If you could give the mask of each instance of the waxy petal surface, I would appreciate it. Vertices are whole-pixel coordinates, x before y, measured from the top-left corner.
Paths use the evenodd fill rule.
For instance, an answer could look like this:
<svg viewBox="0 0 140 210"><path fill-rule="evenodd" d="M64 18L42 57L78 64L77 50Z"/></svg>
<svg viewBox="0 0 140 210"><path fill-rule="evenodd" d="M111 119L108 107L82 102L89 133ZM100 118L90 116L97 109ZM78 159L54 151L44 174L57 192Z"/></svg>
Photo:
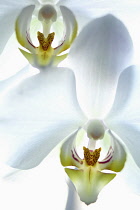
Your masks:
<svg viewBox="0 0 140 210"><path fill-rule="evenodd" d="M138 195L140 195L140 169L136 164L133 158L129 152L127 152L127 162L126 160L125 166L119 175L123 180L123 182L127 184L127 185L131 190L133 192Z"/></svg>
<svg viewBox="0 0 140 210"><path fill-rule="evenodd" d="M69 60L68 64L74 72L76 76L77 89L78 99L81 106L83 110L89 118L104 118L109 111L111 107L114 100L118 78L121 72L126 67L130 65L132 53L132 42L128 32L126 28L120 20L111 15L107 15L91 22L82 30L77 39L73 45L70 51Z"/></svg>
<svg viewBox="0 0 140 210"><path fill-rule="evenodd" d="M75 90L75 81L73 73L70 70L61 68L50 68L42 71L38 74L33 76L26 79L22 82L9 91L2 99L0 105L1 112L0 115L0 132L1 154L1 159L3 154L9 165L16 168L24 169L28 169L37 166L56 145L62 140L73 132L80 126L82 125L85 120L85 118L80 109L76 99Z"/></svg>
<svg viewBox="0 0 140 210"><path fill-rule="evenodd" d="M14 32L15 26L15 22L17 17L23 8L29 5L33 4L37 4L38 1L36 0L22 0L18 1L14 0L3 0L5 1L0 1L1 8L0 13L0 18L1 34L0 51L1 53L3 49L4 48L7 41Z"/></svg>
<svg viewBox="0 0 140 210"><path fill-rule="evenodd" d="M140 167L139 151L140 145L140 139L139 141L140 133L140 102L139 98L140 92L140 69L135 67L131 67L127 69L121 74L118 84L118 86L114 103L112 108L109 114L105 120L106 123L108 127L114 131L122 140L125 144L129 150L135 161L138 166Z"/></svg>

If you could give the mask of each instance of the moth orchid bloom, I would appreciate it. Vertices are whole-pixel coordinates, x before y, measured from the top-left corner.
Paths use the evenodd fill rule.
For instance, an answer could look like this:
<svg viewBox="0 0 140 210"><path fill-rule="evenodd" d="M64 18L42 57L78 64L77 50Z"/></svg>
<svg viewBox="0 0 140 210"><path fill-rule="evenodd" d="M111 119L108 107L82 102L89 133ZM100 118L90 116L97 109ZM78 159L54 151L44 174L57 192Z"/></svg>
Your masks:
<svg viewBox="0 0 140 210"><path fill-rule="evenodd" d="M109 15L91 22L79 36L76 42L70 51L68 63L70 67L75 72L76 82L77 97L81 108L85 114L88 120L81 128L68 137L62 146L60 156L62 165L64 166L66 172L73 183L79 195L81 200L88 204L95 202L101 189L107 184L116 176L116 172L120 172L123 168L126 161L126 150L129 150L138 166L140 166L139 156L139 137L140 133L139 120L139 108L140 104L137 100L140 84L140 75L134 67L129 67L131 54L133 48L131 40L127 31L123 24L113 16ZM88 141L88 145L83 147L83 154L79 153L79 147L77 146L82 137L81 132L84 132ZM108 144L107 152L103 151L104 147L98 146L104 144L106 148ZM92 30L92 33L89 37L86 32ZM86 44L83 47L84 40L86 40ZM92 48L89 47L92 42ZM76 51L80 48L80 52ZM99 156L103 153L102 157Z"/></svg>
<svg viewBox="0 0 140 210"><path fill-rule="evenodd" d="M87 147L83 146L83 153L82 157L79 156L77 148L77 144L82 138L81 134L86 133L85 130L80 129L73 134L68 139L63 145L61 149L60 160L61 158L61 164L65 167L65 171L73 183L80 197L81 201L85 202L87 205L92 203L96 201L99 193L105 185L109 183L117 174L113 172L118 172L122 170L124 166L126 159L126 153L123 144L119 142L117 137L115 137L113 133L109 130L107 130L105 136L103 140L107 148L108 140L110 145L106 154L103 159L99 159L100 157L100 153L104 152L101 147L95 148L97 144L97 138L101 139L102 137L97 134L101 133L104 135L101 130L103 129L101 122L97 120L93 120L89 122L89 126L87 132L87 135L90 136L89 138ZM89 127L94 129L89 132ZM94 137L90 137L92 131Z"/></svg>
<svg viewBox="0 0 140 210"><path fill-rule="evenodd" d="M94 8L94 2L90 1L87 5L87 1L79 1L72 0L72 1L52 0L22 0L18 1L12 0L7 0L5 1L1 1L0 21L1 29L1 36L0 49L0 53L2 53L4 48L7 43L7 42L14 32L15 27L15 23L22 10L27 7L33 5L35 6L35 9L33 13L33 17L35 21L31 23L34 28L36 24L36 19L38 19L38 13L41 8L46 6L47 5L51 5L56 11L56 7L59 11L60 6L64 6L69 8L69 9L73 11L76 16L76 19L78 19L78 23L81 25L89 20L89 9ZM61 24L58 20L57 28L61 28ZM57 15L59 16L60 13L58 11ZM56 16L54 14L54 21ZM70 17L67 17L67 21L68 19Z"/></svg>
<svg viewBox="0 0 140 210"><path fill-rule="evenodd" d="M28 50L28 51L21 49L20 50L24 56L28 59L29 63L33 65L35 67L44 67L50 64L59 65L57 64L67 57L67 53L60 55L62 52L68 50L75 38L77 34L77 28L78 30L77 22L74 15L73 14L69 9L63 6L60 7L60 8L65 26L65 34L60 41L61 41L57 46L53 47L52 46L53 42L55 38L55 33L50 31L53 24L57 19L57 12L54 6L47 4L49 5L42 6L38 13L38 18L41 22L43 27L43 33L39 32L36 35L38 39L39 43L39 47L35 47L30 37L30 24L33 12L35 8L35 6L29 6L23 9L16 21L16 35L18 40L21 45L22 46Z"/></svg>
<svg viewBox="0 0 140 210"><path fill-rule="evenodd" d="M73 70L48 66L45 70L40 69L40 73L25 79L19 82L6 93L1 101L0 106L1 111L0 116L0 126L1 156L5 162L12 167L25 170L37 166L46 156L60 141L65 140L62 146L60 155L62 165L66 167L66 171L76 188L82 201L88 204L95 202L101 189L116 176L115 172L121 171L124 166L126 159L125 147L129 150L138 166L140 166L139 157L139 119L139 101L136 101L140 85L138 73L136 70L130 67L133 48L131 39L127 30L121 21L111 15L108 15L94 20L87 24L83 29L73 44L68 57L68 66ZM80 155L76 145L78 141L85 138L88 142L87 147L85 144L82 155ZM105 151L102 143L108 148ZM98 142L102 145L98 147ZM109 170L107 173L103 170Z"/></svg>

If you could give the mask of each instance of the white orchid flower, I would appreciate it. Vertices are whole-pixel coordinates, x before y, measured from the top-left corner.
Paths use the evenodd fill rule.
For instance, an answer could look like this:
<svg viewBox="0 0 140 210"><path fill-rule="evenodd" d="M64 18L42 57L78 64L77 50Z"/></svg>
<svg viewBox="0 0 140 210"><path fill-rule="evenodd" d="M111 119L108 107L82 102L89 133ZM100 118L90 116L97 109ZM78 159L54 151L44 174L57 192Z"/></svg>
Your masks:
<svg viewBox="0 0 140 210"><path fill-rule="evenodd" d="M29 63L27 61L18 50L18 43L14 33L15 23L22 10L29 6L35 6L33 13L31 24L31 38L35 46L38 46L37 39L37 32L40 26L38 19L38 14L40 9L46 5L52 5L58 12L57 17L57 21L52 25L57 29L51 32L55 32L55 38L52 44L56 41L57 37L62 38L63 32L63 22L60 17L62 14L58 11L61 7L66 7L70 9L74 14L78 23L79 32L81 29L91 18L100 16L105 14L110 13L114 14L124 21L130 23L130 29L133 24L127 17L134 20L134 24L136 24L135 19L139 20L138 17L133 19L134 15L131 14L139 14L139 1L127 0L122 1L110 0L101 1L93 0L85 0L81 2L80 0L37 0L22 0L18 1L12 0L4 0L6 1L1 0L0 3L1 7L0 16L1 33L0 52L3 52L0 58L0 62L1 70L0 72L1 76L1 80L11 76L17 72L26 65ZM23 54L30 57L30 62L32 59L27 52ZM63 59L68 55L64 54L66 55L61 56L61 59ZM12 64L13 68L11 70L10 67ZM58 61L60 63L60 55L59 57ZM15 57L18 62L15 62ZM132 34L133 32L133 26L132 28ZM34 41L33 37L35 39L35 43ZM54 63L57 64L57 62Z"/></svg>
<svg viewBox="0 0 140 210"><path fill-rule="evenodd" d="M54 19L52 18L53 21L55 21L56 15L57 17L55 9L59 9L61 5L62 6L67 6L73 10L75 14L77 14L78 21L82 22L85 22L85 19L89 16L87 11L91 6L94 3L92 2L87 4L87 1L80 2L80 9L79 6L79 1L73 1L75 0L68 2L69 1L53 0L22 0L18 1L12 0L7 0L3 1L1 0L0 3L1 6L0 17L1 35L0 49L0 53L2 52L8 40L14 32L15 27L15 23L18 16L19 16L23 9L29 6L34 5L35 9L33 15L37 17L38 18L38 14L41 8L45 8L46 5L50 5L54 8L53 13L54 11ZM32 12L32 10L30 7L30 11ZM26 18L26 14L25 13L25 18ZM42 18L40 17L39 17L40 20ZM82 18L82 21L79 20ZM27 14L28 15L29 17L29 14ZM58 26L59 28L59 23ZM84 7L84 11L83 9ZM79 17L80 15L80 19Z"/></svg>
<svg viewBox="0 0 140 210"><path fill-rule="evenodd" d="M61 12L63 17L63 20L65 24L65 34L63 35L63 39L61 39L59 44L54 47L52 47L52 43L54 40L55 36L55 32L50 32L50 31L54 21L55 23L57 19L57 12L54 6L48 4L42 7L41 8L38 13L38 17L41 22L42 22L43 28L43 32L42 34L39 30L36 35L38 39L39 43L39 47L35 47L30 37L30 24L35 6L32 5L25 8L22 11L17 19L16 24L16 35L19 42L24 48L30 52L24 51L26 50L20 49L22 53L28 60L32 65L36 67L41 67L39 66L45 67L51 63L52 64L58 65L58 63L65 59L67 55L67 53L60 55L63 51L65 52L71 45L75 38L77 34L78 27L77 22L74 15L73 14L69 9L63 6L60 7Z"/></svg>
<svg viewBox="0 0 140 210"><path fill-rule="evenodd" d="M21 0L17 2L18 1L12 0L0 1L1 8L0 15L1 34L0 51L2 54L0 58L1 72L1 79L4 79L13 75L28 64L29 62L36 67L42 65L43 67L47 65L52 64L58 65L67 55L68 52L62 54L62 52L67 50L69 48L77 34L77 22L71 10L65 7L65 2L54 0L31 0L25 1ZM78 22L83 25L85 21L87 14L81 10L77 12L77 5L80 4L73 1L75 6L74 12L77 17L85 17L80 23L81 18L78 18ZM45 44L45 53L40 44L40 43ZM21 45L20 48L20 52L18 49L18 41ZM16 33L18 40L16 38L15 33L15 24L16 26ZM13 67L9 72L9 68L12 64ZM53 46L50 45L54 37ZM85 1L81 4L85 7ZM40 41L44 36L44 42ZM43 34L39 33L39 32L43 32ZM39 40L36 40L38 36ZM62 56L56 56L59 54ZM27 60L23 57L25 56ZM38 31L39 36L37 34Z"/></svg>
<svg viewBox="0 0 140 210"><path fill-rule="evenodd" d="M77 34L78 29L78 25L74 15L71 10L64 6L58 5L56 1L40 1L36 0L22 1L22 0L18 2L13 0L10 0L1 2L0 21L2 33L1 36L0 48L0 52L3 52L0 58L0 63L3 73L1 69L1 78L11 76L27 65L29 61L35 67L41 66L43 67L47 65L52 64L58 65L62 60L66 58L68 52L66 51L70 46L74 40ZM14 67L9 71L10 63ZM21 46L19 51L18 41ZM4 51L2 50L6 44ZM28 62L24 59L27 58ZM16 37L14 32L14 31L16 32ZM65 53L62 54L63 50ZM8 59L9 62L7 62L7 57ZM53 46L51 45L53 41Z"/></svg>
<svg viewBox="0 0 140 210"><path fill-rule="evenodd" d="M139 95L140 81L139 71L131 67L131 58L133 49L131 39L127 30L120 20L111 15L108 15L92 21L82 30L70 51L69 58L69 65L73 72L69 69L65 68L49 67L43 70L41 68L39 73L20 82L10 89L3 97L0 106L1 111L0 116L0 126L1 156L10 166L24 170L32 168L38 165L57 144L64 139L66 139L61 149L61 162L70 178L73 182L77 190L82 201L88 204L96 201L98 195L101 189L117 175L113 172L120 172L124 166L126 159L125 147L129 150L138 166L140 166L139 155L139 135L140 131L139 124L139 102L137 99ZM88 147L84 147L84 154L82 158L77 153L75 144L81 132L86 132L89 143ZM105 145L109 138L109 145L107 154L102 160L98 159L103 149L95 148L101 138ZM111 171L107 173L103 172L106 169ZM75 168L69 168L69 166L75 166Z"/></svg>
<svg viewBox="0 0 140 210"><path fill-rule="evenodd" d="M87 19L91 19L91 17L105 13L111 11L109 12L116 10L120 11L123 7L123 13L126 8L126 10L134 8L139 8L139 2L136 0L124 0L123 2L119 0L120 1L112 0L103 1L91 0L82 1L78 0L45 0L22 0L18 1L12 0L4 0L6 1L1 0L0 2L1 8L0 14L0 18L1 32L2 30L1 37L0 48L0 52L2 52L4 47L7 42L7 41L14 32L15 24L17 18L21 11L26 7L31 5L35 5L37 11L43 6L47 4L51 4L51 5L60 7L60 5L65 6L72 10L76 16L76 19L78 19L78 23L82 24L88 21L85 20ZM36 12L35 15L37 15L38 16Z"/></svg>
<svg viewBox="0 0 140 210"><path fill-rule="evenodd" d="M52 64L58 65L62 60L66 58L67 54L66 50L69 48L77 34L77 22L75 19L75 15L78 20L78 24L80 29L89 19L89 14L88 9L91 8L93 2L88 2L86 1L80 2L80 8L79 5L79 1L75 1L68 3L68 1L46 0L33 0L23 1L8 0L0 2L1 8L0 14L1 36L0 49L0 53L2 52L0 59L1 71L1 80L11 76L27 65L28 61L36 67L42 65L43 67L47 65ZM15 26L16 22L16 33L18 40L21 45L20 47L20 51L18 49L18 43L14 32ZM45 44L45 54L40 45L40 43ZM49 47L47 47L50 40L53 40L52 47L49 43ZM36 32L43 32L43 34L40 33L39 38ZM9 68L12 64L13 67L9 72ZM44 42L42 43L41 40L44 36ZM38 43L37 37L40 39ZM62 54L63 50L65 53ZM25 56L27 60L23 57Z"/></svg>

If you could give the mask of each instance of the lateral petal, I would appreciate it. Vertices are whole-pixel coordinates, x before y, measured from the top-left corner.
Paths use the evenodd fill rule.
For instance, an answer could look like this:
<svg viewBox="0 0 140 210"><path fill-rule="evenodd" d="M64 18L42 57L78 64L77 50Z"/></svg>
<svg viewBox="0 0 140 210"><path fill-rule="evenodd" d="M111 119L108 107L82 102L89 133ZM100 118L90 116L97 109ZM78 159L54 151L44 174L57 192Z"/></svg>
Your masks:
<svg viewBox="0 0 140 210"><path fill-rule="evenodd" d="M140 82L140 72L139 74L140 69L136 66L131 66L127 68L121 73L121 74L119 78L117 88L114 102L112 107L110 111L106 117L105 120L109 121L113 121L121 117L125 119L130 115L133 117L132 115L132 111L135 116L139 114L138 113L140 105L139 100L137 100L139 94ZM135 113L136 111L136 115Z"/></svg>
<svg viewBox="0 0 140 210"><path fill-rule="evenodd" d="M133 192L138 195L140 195L140 169L136 164L133 158L129 152L127 152L127 160L125 164L125 166L119 175L122 180L123 178L123 182L127 184L127 185L131 190Z"/></svg>
<svg viewBox="0 0 140 210"><path fill-rule="evenodd" d="M34 52L35 50L30 37L30 24L32 15L35 8L34 4L29 6L25 7L21 12L16 21L15 29L16 31L16 35L18 40L21 45L29 50L29 51Z"/></svg>
<svg viewBox="0 0 140 210"><path fill-rule="evenodd" d="M0 51L0 54L4 48L7 41L10 37L14 31L15 27L15 22L17 17L22 9L27 6L33 4L37 3L37 0L22 0L18 1L14 0L4 0L6 1L1 1L0 19L1 33Z"/></svg>
<svg viewBox="0 0 140 210"><path fill-rule="evenodd" d="M51 68L41 72L38 74L28 78L11 89L2 99L0 105L1 112L0 115L0 134L1 152L1 156L10 166L21 169L28 169L37 166L56 145L67 136L74 132L78 127L82 125L85 120L85 117L80 109L76 98L75 89L75 81L73 73L70 70L61 68Z"/></svg>
<svg viewBox="0 0 140 210"><path fill-rule="evenodd" d="M126 146L133 157L137 165L140 167L139 151L140 143L139 139L140 133L140 102L139 98L140 90L140 73L139 68L137 68L133 66L133 67L126 69L121 75L118 84L118 86L114 103L112 108L109 114L106 118L105 121L107 126L117 134L122 140Z"/></svg>

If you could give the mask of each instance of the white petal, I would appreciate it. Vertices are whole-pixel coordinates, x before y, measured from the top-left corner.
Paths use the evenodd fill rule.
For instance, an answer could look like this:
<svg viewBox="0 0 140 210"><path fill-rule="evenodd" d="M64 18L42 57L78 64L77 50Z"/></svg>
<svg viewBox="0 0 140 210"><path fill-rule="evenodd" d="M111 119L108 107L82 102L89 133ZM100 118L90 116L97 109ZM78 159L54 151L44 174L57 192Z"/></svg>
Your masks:
<svg viewBox="0 0 140 210"><path fill-rule="evenodd" d="M122 72L119 78L114 102L112 107L109 113L106 117L107 118L105 119L110 121L115 119L113 118L120 118L122 115L126 114L125 118L129 114L133 115L132 114L132 110L134 109L130 110L131 112L130 114L126 109L130 109L130 105L134 106L137 105L137 108L140 104L140 103L138 103L136 99L137 99L139 92L139 90L140 86L138 87L135 86L140 84L135 81L139 78L140 74L138 76L137 73L140 69L136 69L136 66L130 66ZM138 109L135 107L134 111L136 111ZM136 93L135 100L133 98ZM134 101L136 102L135 104Z"/></svg>
<svg viewBox="0 0 140 210"><path fill-rule="evenodd" d="M75 82L73 74L70 70L61 68L54 68L45 70L38 74L28 78L9 91L6 95L1 102L0 107L1 111L0 116L0 128L1 158L3 154L9 165L16 168L25 169L31 168L37 166L45 157L58 143L75 130L85 121L85 119L78 105L75 93Z"/></svg>
<svg viewBox="0 0 140 210"><path fill-rule="evenodd" d="M78 9L79 6L79 9L85 11L85 13L87 13L94 9L110 9L114 10L127 9L132 9L132 7L138 7L139 5L139 1L137 0L123 0L123 2L120 0L104 0L100 1L96 0L90 0L82 1L82 3L81 4L81 0L60 0L58 4L64 5L70 7Z"/></svg>
<svg viewBox="0 0 140 210"><path fill-rule="evenodd" d="M123 182L127 184L127 185L131 190L133 192L136 194L140 195L140 168L138 168L130 154L131 153L127 153L127 161L126 161L124 169L121 171L120 176L123 180Z"/></svg>
<svg viewBox="0 0 140 210"><path fill-rule="evenodd" d="M29 65L27 66L22 69L16 74L7 79L0 81L0 96L4 94L14 85L27 76L29 71Z"/></svg>
<svg viewBox="0 0 140 210"><path fill-rule="evenodd" d="M15 34L13 34L8 41L3 51L0 56L0 80L5 79L11 76L12 76L28 64L26 60L20 52L18 48L19 46L19 45L16 38Z"/></svg>
<svg viewBox="0 0 140 210"><path fill-rule="evenodd" d="M139 137L140 139L140 102L139 98L140 92L140 69L139 69L133 67L126 69L121 75L119 81L115 100L111 111L105 120L106 123L108 127L114 131L124 142L128 148L135 161L140 168L139 150L140 144Z"/></svg>
<svg viewBox="0 0 140 210"><path fill-rule="evenodd" d="M132 44L131 39L127 30L121 21L111 15L108 15L97 19L89 23L82 31L73 45L70 52L69 61L70 68L73 69L76 76L78 97L79 102L82 108L88 116L88 117L92 118L96 117L97 118L103 117L107 114L111 107L114 99L118 77L121 71L130 64L131 60L132 50Z"/></svg>
<svg viewBox="0 0 140 210"><path fill-rule="evenodd" d="M140 100L138 100L140 92L140 68L137 66L132 66L123 71L119 78L118 85L115 98L114 103L110 112L106 118L106 121L111 122L111 121L120 120L124 120L124 119L129 122L131 121L133 123L140 123Z"/></svg>
<svg viewBox="0 0 140 210"><path fill-rule="evenodd" d="M81 5L81 1L77 0L79 1L68 0L70 1L65 0L61 0L59 1L58 1L57 5L59 6L63 5L67 7L72 10L72 12L75 14L76 18L77 22L78 20L78 28L80 29L85 25L91 20L91 15L90 17L91 12L88 11L91 9L91 4L94 8L93 3L92 1L92 4L90 0L90 4L88 3L86 2L88 1L82 1L82 3ZM92 12L92 17L93 17L93 13Z"/></svg>
<svg viewBox="0 0 140 210"><path fill-rule="evenodd" d="M71 9L74 13L75 14L78 21L80 27L84 25L85 25L85 23L91 20L91 18L100 16L106 14L110 13L113 14L121 14L121 18L125 18L130 15L131 12L134 12L133 16L135 17L135 15L134 15L136 11L139 12L140 6L139 1L137 0L136 1L132 0L109 0L99 0L101 1L95 0L88 0L80 2L82 1L80 0L61 0L57 3L60 5L64 5ZM131 28L133 27L131 24Z"/></svg>
<svg viewBox="0 0 140 210"><path fill-rule="evenodd" d="M5 0L0 2L1 7L0 14L0 18L1 34L0 51L1 53L6 43L14 31L15 27L15 23L16 19L22 8L26 7L26 6L34 3L37 1L31 0L22 0L18 1L14 0Z"/></svg>

